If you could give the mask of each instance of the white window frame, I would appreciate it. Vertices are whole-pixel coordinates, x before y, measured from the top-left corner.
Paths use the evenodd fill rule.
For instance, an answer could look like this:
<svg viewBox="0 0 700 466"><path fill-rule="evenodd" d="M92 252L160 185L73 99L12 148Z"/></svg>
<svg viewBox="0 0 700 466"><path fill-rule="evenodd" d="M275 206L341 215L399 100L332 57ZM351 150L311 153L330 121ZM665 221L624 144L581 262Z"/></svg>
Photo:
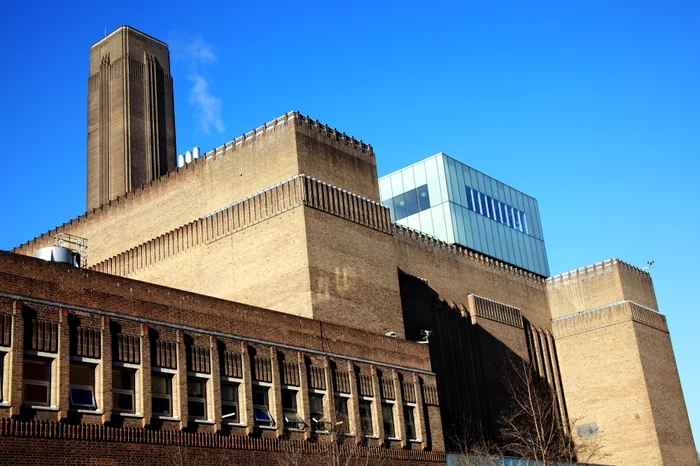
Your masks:
<svg viewBox="0 0 700 466"><path fill-rule="evenodd" d="M372 432L370 433L366 433L362 431L362 422L363 418L360 416L360 424L359 428L362 435L367 438L379 438L375 432L375 428L373 414L373 410L372 406L376 403L374 397L360 396L358 398L358 414L361 402L369 402L369 422Z"/></svg>
<svg viewBox="0 0 700 466"><path fill-rule="evenodd" d="M265 389L265 397L266 405L253 404L253 422L255 426L264 429L276 429L276 422L270 410L269 392L272 388L272 383L253 381L252 386L253 392L257 388L261 388ZM264 423L256 419L255 409L257 408L264 412L270 420Z"/></svg>
<svg viewBox="0 0 700 466"><path fill-rule="evenodd" d="M209 404L207 398L208 387L207 383L211 377L209 374L204 374L192 372L187 372L187 379L188 388L187 392L188 412L188 418L196 422L199 421L210 421L209 410ZM189 384L190 380L196 381L201 384L203 384L203 397L191 397L189 391ZM199 403L204 403L204 416L192 416L190 412L189 405L190 402Z"/></svg>
<svg viewBox="0 0 700 466"><path fill-rule="evenodd" d="M112 375L116 369L116 371L127 372L131 374L133 390L112 388L112 411L117 414L121 415L124 414L129 415L129 414L133 415L137 413L136 398L136 377L137 371L132 368L126 367L122 365L114 365L112 369ZM130 395L132 398L132 410L130 411L116 408L114 402L114 394L125 395Z"/></svg>
<svg viewBox="0 0 700 466"><path fill-rule="evenodd" d="M381 399L382 413L382 425L381 427L386 439L393 440L401 440L401 438L397 436L398 433L396 427L396 400L385 399ZM393 435L391 436L386 435L386 432L384 432L384 412L383 405L391 406L392 418Z"/></svg>
<svg viewBox="0 0 700 466"><path fill-rule="evenodd" d="M224 417L223 408L222 409L222 422L229 425L243 425L241 420L240 403L240 387L243 386L243 381L242 379L225 376L221 376L221 385L227 384L228 385L235 385L236 401L234 402L228 402L223 400L223 395L221 398L221 404L229 406L235 406L236 414L236 419L229 417Z"/></svg>
<svg viewBox="0 0 700 466"><path fill-rule="evenodd" d="M153 418L171 420L176 419L174 409L175 402L173 383L177 371L176 370L154 367L153 366L151 376L151 414ZM152 388L153 386L152 381L154 373L158 377L164 377L169 383L165 386L169 386L170 392L169 394L154 393ZM153 411L153 404L152 400L154 397L161 399L168 399L170 406L170 414Z"/></svg>
<svg viewBox="0 0 700 466"><path fill-rule="evenodd" d="M55 396L53 393L53 387L58 381L54 379L56 376L54 369L54 363L57 358L57 354L40 351L30 350L26 350L24 353L23 364L27 359L32 360L40 360L45 361L48 365L48 387L47 394L48 400L47 404L32 404L24 401L25 388L28 380L32 383L32 379L26 379L24 376L24 369L23 367L22 404L36 410L52 410L54 411L58 409L55 404ZM34 385L44 385L44 381L35 381L33 382L39 382Z"/></svg>
<svg viewBox="0 0 700 466"><path fill-rule="evenodd" d="M95 373L97 365L100 361L90 358L86 358L72 357L69 364L69 401L70 409L79 412L93 412L97 411L96 384L96 378ZM70 377L70 370L73 365L90 368L91 381L91 385L81 385L73 383ZM73 399L73 389L80 390L89 391L92 397L92 405L76 403Z"/></svg>
<svg viewBox="0 0 700 466"><path fill-rule="evenodd" d="M406 429L406 437L409 442L418 443L422 443L422 440L420 439L418 427L416 420L417 403L409 402L403 402L404 407L408 407L413 409L413 423L415 435L415 438L411 438L408 436L408 432ZM404 415L404 425L406 425L406 420Z"/></svg>
<svg viewBox="0 0 700 466"><path fill-rule="evenodd" d="M338 392L334 392L333 406L334 412L336 416L336 427L338 424L337 420L338 414L337 406L336 402L336 398L341 398L345 399L347 411L347 431L342 434L348 436L354 436L355 434L350 431L351 427L350 418L351 418L350 413L350 408L349 403L351 400L351 394L347 393Z"/></svg>

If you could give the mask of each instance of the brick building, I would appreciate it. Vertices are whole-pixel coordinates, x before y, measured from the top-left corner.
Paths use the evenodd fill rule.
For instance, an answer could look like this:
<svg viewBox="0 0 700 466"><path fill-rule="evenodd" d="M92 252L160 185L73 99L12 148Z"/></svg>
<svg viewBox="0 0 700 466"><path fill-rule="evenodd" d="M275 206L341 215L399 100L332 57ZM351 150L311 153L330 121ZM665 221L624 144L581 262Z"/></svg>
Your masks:
<svg viewBox="0 0 700 466"><path fill-rule="evenodd" d="M180 451L233 461L270 464L297 447L316 461L339 424L365 455L418 464L444 461L443 431L463 417L495 434L499 417L510 401L503 385L504 361L515 356L530 362L556 393L557 411L562 419L581 419L581 430L601 436L608 464L695 464L695 448L664 316L658 310L650 274L615 259L549 278L542 238L536 238L537 259L518 261L458 239L450 242L400 224L381 193L372 146L296 112L287 113L179 168L167 135L176 134L166 106L159 117L142 118L142 98L112 90L122 96L108 101L111 113L134 119L127 129L116 127L101 112L94 122L89 109L88 212L0 256L1 353L3 373L0 438L10 446L0 459L31 462L26 452L68 452L94 444L107 445L93 460L120 460L133 451L164 457ZM125 26L91 48L91 66L125 56L120 74L145 83L144 95L169 95L166 45ZM53 246L58 234L86 238L89 245L85 269L28 258L41 248ZM479 214L514 229L498 199L521 221L531 211L481 188ZM121 142L140 124L157 137L147 150ZM115 89L103 75L101 87L90 84L91 101L105 102L104 89ZM109 151L89 137L109 133ZM154 80L138 73L149 62Z"/></svg>

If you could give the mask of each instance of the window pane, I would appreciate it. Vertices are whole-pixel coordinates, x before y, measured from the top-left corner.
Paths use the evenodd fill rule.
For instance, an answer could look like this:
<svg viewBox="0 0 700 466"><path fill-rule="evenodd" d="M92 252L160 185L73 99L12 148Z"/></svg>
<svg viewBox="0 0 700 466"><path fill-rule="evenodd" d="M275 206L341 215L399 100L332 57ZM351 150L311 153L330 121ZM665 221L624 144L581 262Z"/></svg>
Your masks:
<svg viewBox="0 0 700 466"><path fill-rule="evenodd" d="M152 409L154 413L169 415L171 414L170 399L166 398L154 397L152 399Z"/></svg>
<svg viewBox="0 0 700 466"><path fill-rule="evenodd" d="M153 375L151 383L152 387L152 393L154 393L170 395L171 391L170 388L170 377L167 377L159 375Z"/></svg>
<svg viewBox="0 0 700 466"><path fill-rule="evenodd" d="M236 405L229 404L225 404L223 405L222 406L222 418L225 419L237 421L238 419L238 410Z"/></svg>
<svg viewBox="0 0 700 466"><path fill-rule="evenodd" d="M417 188L417 193L420 212L427 209L430 208L430 201L428 188L427 183Z"/></svg>
<svg viewBox="0 0 700 466"><path fill-rule="evenodd" d="M266 408L256 407L254 407L254 413L255 421L258 422L272 423L273 421Z"/></svg>
<svg viewBox="0 0 700 466"><path fill-rule="evenodd" d="M495 208L495 218L498 222L502 222L501 212L500 205L502 203L498 202L500 201L494 200Z"/></svg>
<svg viewBox="0 0 700 466"><path fill-rule="evenodd" d="M406 427L406 432L407 438L412 439L416 438L415 424L414 417L414 408L410 406L404 406L404 415Z"/></svg>
<svg viewBox="0 0 700 466"><path fill-rule="evenodd" d="M253 404L256 405L267 406L267 388L261 387L253 387Z"/></svg>
<svg viewBox="0 0 700 466"><path fill-rule="evenodd" d="M492 198L490 196L486 196L486 200L488 212L487 215L489 218L493 218L494 217L493 210Z"/></svg>
<svg viewBox="0 0 700 466"><path fill-rule="evenodd" d="M205 401L188 401L188 413L190 417L199 418L205 418L206 414Z"/></svg>
<svg viewBox="0 0 700 466"><path fill-rule="evenodd" d="M23 396L25 403L44 404L48 404L49 387L45 385L36 385L28 383L25 383L24 387Z"/></svg>
<svg viewBox="0 0 700 466"><path fill-rule="evenodd" d="M113 389L134 390L134 375L133 371L127 370L118 369L114 369L112 373L112 383Z"/></svg>
<svg viewBox="0 0 700 466"><path fill-rule="evenodd" d="M360 401L359 404L360 418L361 426L361 430L364 435L373 435L373 425L371 417L371 402L367 401Z"/></svg>
<svg viewBox="0 0 700 466"><path fill-rule="evenodd" d="M188 397L205 398L205 382L201 380L197 379L190 378L187 382L188 388Z"/></svg>
<svg viewBox="0 0 700 466"><path fill-rule="evenodd" d="M93 390L74 387L70 387L70 401L72 405L81 406L94 407Z"/></svg>
<svg viewBox="0 0 700 466"><path fill-rule="evenodd" d="M113 393L113 409L118 411L129 412L134 412L133 395L118 393Z"/></svg>
<svg viewBox="0 0 700 466"><path fill-rule="evenodd" d="M296 392L289 390L282 390L282 405L283 409L287 409L296 410Z"/></svg>
<svg viewBox="0 0 700 466"><path fill-rule="evenodd" d="M78 385L91 386L93 382L92 381L92 373L93 369L89 366L81 364L76 364L72 363L70 366L70 385Z"/></svg>
<svg viewBox="0 0 700 466"><path fill-rule="evenodd" d="M222 401L227 402L236 402L238 398L237 396L238 392L238 386L235 384L222 383L221 388L221 393Z"/></svg>
<svg viewBox="0 0 700 466"><path fill-rule="evenodd" d="M323 395L313 393L309 395L310 409L311 415L317 414L322 417L324 412L323 403Z"/></svg>
<svg viewBox="0 0 700 466"><path fill-rule="evenodd" d="M394 437L394 429L393 410L393 406L388 404L382 404L382 413L384 429L384 434L388 437Z"/></svg>
<svg viewBox="0 0 700 466"><path fill-rule="evenodd" d="M24 374L23 375L25 379L38 380L49 382L49 361L42 361L27 359L25 359L23 365Z"/></svg>
<svg viewBox="0 0 700 466"><path fill-rule="evenodd" d="M466 191L467 205L468 209L472 210L473 211L475 210L474 206L474 202L472 196L472 190L470 187L466 187Z"/></svg>
<svg viewBox="0 0 700 466"><path fill-rule="evenodd" d="M417 192L415 189L406 192L405 195L407 210L407 216L409 216L419 212Z"/></svg>
<svg viewBox="0 0 700 466"><path fill-rule="evenodd" d="M394 198L394 208L397 221L404 218L408 215L407 214L405 195L401 194Z"/></svg>

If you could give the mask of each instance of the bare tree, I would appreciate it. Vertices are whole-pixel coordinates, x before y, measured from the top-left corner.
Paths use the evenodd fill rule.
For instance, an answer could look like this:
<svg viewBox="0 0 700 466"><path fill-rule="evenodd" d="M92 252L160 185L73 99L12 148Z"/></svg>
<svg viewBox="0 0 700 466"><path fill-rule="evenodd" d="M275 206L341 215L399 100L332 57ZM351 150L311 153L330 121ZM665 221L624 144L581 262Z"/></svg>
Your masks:
<svg viewBox="0 0 700 466"><path fill-rule="evenodd" d="M474 424L463 416L451 426L445 433L445 440L449 443L456 454L459 455L454 464L461 466L497 466L500 464L498 460L502 456L500 448L492 439L487 438L485 430L480 424Z"/></svg>
<svg viewBox="0 0 700 466"><path fill-rule="evenodd" d="M570 429L564 429L563 421L558 416L556 406L556 397L550 384L540 376L528 362L520 359L510 358L508 376L504 383L513 405L500 418L500 434L504 443L503 447L507 453L532 460L538 465L544 465L552 463L563 464L570 464L576 461L587 462L603 456L598 434L582 439L575 440L570 432L575 432L577 420L569 420L567 425Z"/></svg>

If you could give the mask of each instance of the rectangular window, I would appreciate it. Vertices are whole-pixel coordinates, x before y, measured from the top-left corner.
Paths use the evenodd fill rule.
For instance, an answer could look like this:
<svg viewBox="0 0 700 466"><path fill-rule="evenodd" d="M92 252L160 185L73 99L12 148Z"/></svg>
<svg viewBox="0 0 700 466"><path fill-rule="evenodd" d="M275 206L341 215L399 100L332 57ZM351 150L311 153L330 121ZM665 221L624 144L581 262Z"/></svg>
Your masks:
<svg viewBox="0 0 700 466"><path fill-rule="evenodd" d="M282 389L282 403L284 422L285 427L295 429L302 429L306 426L304 422L298 414L297 409L297 390L288 390Z"/></svg>
<svg viewBox="0 0 700 466"><path fill-rule="evenodd" d="M188 395L188 414L189 418L203 420L208 418L207 414L206 391L206 379L197 378L193 377L189 377L187 381Z"/></svg>
<svg viewBox="0 0 700 466"><path fill-rule="evenodd" d="M336 420L336 430L340 433L346 434L350 432L348 402L348 397L336 396L335 398Z"/></svg>
<svg viewBox="0 0 700 466"><path fill-rule="evenodd" d="M324 395L319 393L309 393L310 413L312 426L315 430L328 431L330 427L330 420L324 416L324 412L323 399Z"/></svg>
<svg viewBox="0 0 700 466"><path fill-rule="evenodd" d="M114 412L135 413L135 374L133 370L118 368L113 368L112 377L113 408Z"/></svg>
<svg viewBox="0 0 700 466"><path fill-rule="evenodd" d="M254 416L255 424L258 425L271 427L275 424L270 414L269 407L268 388L263 386L253 386L252 392Z"/></svg>
<svg viewBox="0 0 700 466"><path fill-rule="evenodd" d="M363 435L369 436L373 435L373 425L371 413L372 413L371 406L372 402L367 400L359 400L360 425L361 429Z"/></svg>
<svg viewBox="0 0 700 466"><path fill-rule="evenodd" d="M428 189L427 184L421 186L416 189L420 211L422 211L430 208L430 202L429 193Z"/></svg>
<svg viewBox="0 0 700 466"><path fill-rule="evenodd" d="M509 227L514 228L514 224L512 211L512 207L508 205L505 205L506 211L506 213L507 223Z"/></svg>
<svg viewBox="0 0 700 466"><path fill-rule="evenodd" d="M414 406L404 405L404 418L405 422L406 434L407 439L412 440L417 439L415 423L414 412Z"/></svg>
<svg viewBox="0 0 700 466"><path fill-rule="evenodd" d="M4 352L0 352L0 402L4 401L3 391L4 371L4 358L5 354Z"/></svg>
<svg viewBox="0 0 700 466"><path fill-rule="evenodd" d="M51 361L43 359L31 359L25 357L23 364L23 404L43 406L50 406L50 371Z"/></svg>
<svg viewBox="0 0 700 466"><path fill-rule="evenodd" d="M501 205L500 201L494 200L495 212L495 218L497 221L502 223L501 209Z"/></svg>
<svg viewBox="0 0 700 466"><path fill-rule="evenodd" d="M488 213L487 212L487 217L492 218L496 217L493 211L493 200L490 196L486 196L486 201Z"/></svg>
<svg viewBox="0 0 700 466"><path fill-rule="evenodd" d="M390 212L390 217L392 222L396 221L396 218L394 210L394 205L393 198L381 202L383 206L388 208Z"/></svg>
<svg viewBox="0 0 700 466"><path fill-rule="evenodd" d="M466 191L467 205L468 209L474 211L476 210L474 206L474 201L472 197L472 190L470 187L466 187Z"/></svg>
<svg viewBox="0 0 700 466"><path fill-rule="evenodd" d="M238 384L234 383L222 382L221 385L222 413L222 419L234 422L239 422L238 403Z"/></svg>
<svg viewBox="0 0 700 466"><path fill-rule="evenodd" d="M419 207L418 202L417 191L414 189L408 191L405 193L407 216L409 216L419 212Z"/></svg>
<svg viewBox="0 0 700 466"><path fill-rule="evenodd" d="M407 216L407 212L405 196L404 193L394 197L394 209L397 220L403 219Z"/></svg>
<svg viewBox="0 0 700 466"><path fill-rule="evenodd" d="M94 390L94 366L86 364L71 362L69 376L70 385L69 389L70 397L70 405L75 408L96 409Z"/></svg>
<svg viewBox="0 0 700 466"><path fill-rule="evenodd" d="M522 231L522 229L520 219L520 211L517 209L513 208L514 214L514 228L517 230Z"/></svg>
<svg viewBox="0 0 700 466"><path fill-rule="evenodd" d="M395 436L393 404L383 403L382 408L383 428L385 437L394 438Z"/></svg>
<svg viewBox="0 0 700 466"><path fill-rule="evenodd" d="M481 214L485 216L489 216L489 213L487 203L486 195L482 193L479 193L480 202L481 208Z"/></svg>
<svg viewBox="0 0 700 466"><path fill-rule="evenodd" d="M153 373L151 381L152 401L152 411L154 415L169 416L173 416L172 407L172 376L164 374L157 374Z"/></svg>

